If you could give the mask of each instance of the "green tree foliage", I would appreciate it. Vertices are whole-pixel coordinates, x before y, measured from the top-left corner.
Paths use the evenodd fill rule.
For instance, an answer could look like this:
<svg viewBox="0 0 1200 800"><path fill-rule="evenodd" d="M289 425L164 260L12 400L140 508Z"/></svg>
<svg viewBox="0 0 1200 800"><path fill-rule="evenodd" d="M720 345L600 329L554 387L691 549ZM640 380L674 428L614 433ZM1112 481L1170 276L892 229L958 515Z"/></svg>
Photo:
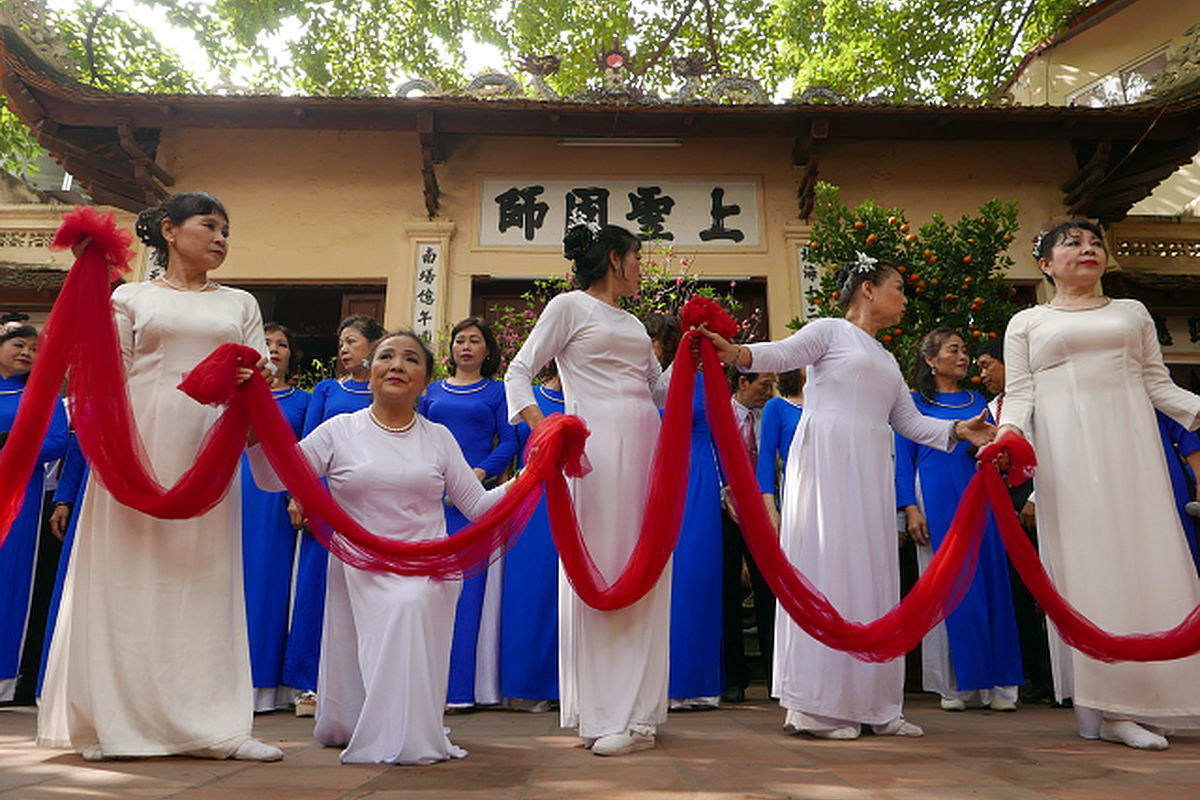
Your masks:
<svg viewBox="0 0 1200 800"><path fill-rule="evenodd" d="M826 267L816 299L822 316L841 316L834 272L843 264L856 260L858 252L897 264L904 278L909 299L905 317L898 326L879 331L879 340L895 355L904 373L911 376L920 340L933 328L945 326L960 332L970 346L1002 335L1009 318L1019 309L1011 299L1015 291L1003 278L1013 262L1007 253L1017 230L1017 203L992 199L980 207L978 215L969 215L952 224L938 214L914 231L902 209L881 207L869 201L853 209L840 202L838 187L820 182L817 192L809 256ZM788 326L797 329L803 324L795 318Z"/></svg>
<svg viewBox="0 0 1200 800"><path fill-rule="evenodd" d="M1024 53L1064 24L1074 12L1090 4L1091 0L988 0L981 2L946 0L776 0L773 19L781 50L782 68L795 76L795 87L826 86L854 100L881 96L893 102L919 103L948 101L986 95L1005 81Z"/></svg>
<svg viewBox="0 0 1200 800"><path fill-rule="evenodd" d="M93 0L80 0L75 6L50 13L50 21L79 67L78 80L108 91L186 93L203 91L201 82L184 67L178 55L160 44L154 31L110 9L108 2L98 3ZM0 95L0 168L17 175L32 176L36 171L35 159L43 152L27 129L11 111L3 107L4 98Z"/></svg>

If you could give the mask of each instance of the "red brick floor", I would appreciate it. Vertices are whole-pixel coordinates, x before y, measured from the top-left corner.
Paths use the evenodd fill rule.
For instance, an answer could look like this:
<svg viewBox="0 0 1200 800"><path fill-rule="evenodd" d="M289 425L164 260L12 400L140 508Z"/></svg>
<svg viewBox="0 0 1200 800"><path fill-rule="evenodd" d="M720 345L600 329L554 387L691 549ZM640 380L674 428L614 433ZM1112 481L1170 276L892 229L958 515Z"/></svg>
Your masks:
<svg viewBox="0 0 1200 800"><path fill-rule="evenodd" d="M653 800L679 798L790 798L830 800L938 800L950 798L1132 800L1200 799L1200 732L1178 735L1166 752L1137 752L1121 746L1076 738L1073 713L1044 706L1026 707L1011 715L979 710L943 713L927 694L908 698L907 717L927 729L922 740L868 736L852 742L827 742L782 733L782 711L762 699L716 711L673 714L660 731L658 748L622 758L602 759L577 746L578 739L557 727L557 715L491 711L448 718L453 740L470 751L468 759L423 767L341 766L335 750L320 747L310 738L312 721L281 713L257 717L255 735L286 750L284 762L269 764L166 758L91 764L70 752L37 748L31 743L36 718L32 709L0 709L0 800L158 798L197 800L417 800L421 798L592 798Z"/></svg>

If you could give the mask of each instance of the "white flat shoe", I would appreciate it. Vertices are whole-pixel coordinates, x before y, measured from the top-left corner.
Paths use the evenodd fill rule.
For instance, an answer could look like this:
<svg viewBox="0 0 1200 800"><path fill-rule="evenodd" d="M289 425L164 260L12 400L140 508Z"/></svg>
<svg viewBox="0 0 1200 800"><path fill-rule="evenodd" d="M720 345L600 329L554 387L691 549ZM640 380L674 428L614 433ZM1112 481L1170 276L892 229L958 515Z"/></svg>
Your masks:
<svg viewBox="0 0 1200 800"><path fill-rule="evenodd" d="M283 752L280 748L267 744L253 738L246 738L230 758L237 760L271 762L282 760Z"/></svg>
<svg viewBox="0 0 1200 800"><path fill-rule="evenodd" d="M940 701L940 706L943 711L952 712L960 712L965 711L966 707L965 701L959 698L954 698L942 697Z"/></svg>
<svg viewBox="0 0 1200 800"><path fill-rule="evenodd" d="M995 694L989 704L989 708L994 711L1001 712L1014 712L1018 709L1015 701L1007 697Z"/></svg>
<svg viewBox="0 0 1200 800"><path fill-rule="evenodd" d="M858 738L861 734L861 726L857 725L849 725L831 729L817 730L809 730L805 732L817 738L831 740L853 740Z"/></svg>
<svg viewBox="0 0 1200 800"><path fill-rule="evenodd" d="M628 732L607 735L597 739L591 749L593 754L600 756L618 756L653 748L655 744L655 734L639 731L635 728L631 728Z"/></svg>
<svg viewBox="0 0 1200 800"><path fill-rule="evenodd" d="M1148 730L1137 723L1132 721L1114 721L1104 720L1100 728L1100 738L1105 741L1121 743L1135 749L1156 750L1164 750L1169 748L1169 742L1165 737Z"/></svg>
<svg viewBox="0 0 1200 800"><path fill-rule="evenodd" d="M919 726L907 721L902 717L898 717L884 725L872 726L876 735L885 736L897 736L920 737L924 736L924 730Z"/></svg>

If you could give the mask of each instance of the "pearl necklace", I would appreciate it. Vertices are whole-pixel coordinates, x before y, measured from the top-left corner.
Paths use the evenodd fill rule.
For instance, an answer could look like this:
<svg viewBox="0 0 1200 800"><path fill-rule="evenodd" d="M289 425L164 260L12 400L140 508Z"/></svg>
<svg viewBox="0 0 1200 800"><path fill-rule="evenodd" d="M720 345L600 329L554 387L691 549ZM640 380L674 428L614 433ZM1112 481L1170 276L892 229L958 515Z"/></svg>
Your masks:
<svg viewBox="0 0 1200 800"><path fill-rule="evenodd" d="M273 397L277 400L284 399L291 396L296 390L295 386L284 389L272 390Z"/></svg>
<svg viewBox="0 0 1200 800"><path fill-rule="evenodd" d="M338 380L338 385L346 392L354 394L367 395L371 394L371 391L369 387L365 389L358 389L352 388L347 385L347 382L354 379L348 377L344 377Z"/></svg>
<svg viewBox="0 0 1200 800"><path fill-rule="evenodd" d="M563 402L564 397L561 390L557 390L549 389L540 384L536 387L541 395L552 402L559 403Z"/></svg>
<svg viewBox="0 0 1200 800"><path fill-rule="evenodd" d="M410 430L415 426L417 419L417 414L414 412L412 417L409 422L401 426L389 426L380 421L376 415L372 407L369 406L367 410L372 421L381 429L387 432L397 434L406 432Z"/></svg>
<svg viewBox="0 0 1200 800"><path fill-rule="evenodd" d="M163 284L177 291L186 292L202 292L216 288L220 285L208 278L199 289L192 289L186 286L182 286L171 281L164 274L158 278Z"/></svg>
<svg viewBox="0 0 1200 800"><path fill-rule="evenodd" d="M1056 305L1047 302L1046 306L1051 309L1066 312L1077 312L1100 309L1108 306L1111 302L1112 298L1105 297L1102 302L1087 306L1071 307Z"/></svg>
<svg viewBox="0 0 1200 800"><path fill-rule="evenodd" d="M9 396L19 394L24 391L24 387L15 389L7 390L0 390L0 396Z"/></svg>

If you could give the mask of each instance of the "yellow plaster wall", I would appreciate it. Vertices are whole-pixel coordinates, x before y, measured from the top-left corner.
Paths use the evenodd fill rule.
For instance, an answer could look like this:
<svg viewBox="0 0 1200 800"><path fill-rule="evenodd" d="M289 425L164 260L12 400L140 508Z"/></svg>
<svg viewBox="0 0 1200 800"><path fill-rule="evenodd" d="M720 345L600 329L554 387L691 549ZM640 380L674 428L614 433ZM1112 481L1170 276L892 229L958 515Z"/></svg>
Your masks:
<svg viewBox="0 0 1200 800"><path fill-rule="evenodd" d="M334 283L375 282L388 285L385 325L409 324L413 300L414 240L433 236L445 241L446 278L441 299L442 322L461 318L469 312L472 275L524 277L562 274L569 267L557 248L480 248L477 243L479 181L484 177L558 178L631 175L650 177L751 176L760 179L763 245L754 249L678 251L696 257L692 270L707 277L767 276L771 337L785 335L785 323L801 309L795 250L807 238L807 228L797 216L797 188L801 171L792 165L792 140L691 140L676 148L567 148L550 138L448 137L445 163L436 167L442 202L436 233L425 222L416 136L412 133L299 131L215 131L191 129L166 135L160 147L160 161L177 179L177 190L206 189L219 196L231 211L232 253L216 278L237 283ZM1039 278L1024 241L1061 211L1059 186L1071 173L1074 162L1067 144L994 142L834 142L824 147L820 177L843 187L843 200L852 205L868 199L905 208L911 221L919 226L938 211L953 220L993 197L1020 201L1022 230L1013 249L1015 279Z"/></svg>
<svg viewBox="0 0 1200 800"><path fill-rule="evenodd" d="M1172 50L1184 43L1184 30L1200 21L1200 4L1183 0L1139 0L1033 59L1011 89L1017 103L1028 105L1065 105L1068 96L1086 87L1105 75L1138 60L1169 42Z"/></svg>

